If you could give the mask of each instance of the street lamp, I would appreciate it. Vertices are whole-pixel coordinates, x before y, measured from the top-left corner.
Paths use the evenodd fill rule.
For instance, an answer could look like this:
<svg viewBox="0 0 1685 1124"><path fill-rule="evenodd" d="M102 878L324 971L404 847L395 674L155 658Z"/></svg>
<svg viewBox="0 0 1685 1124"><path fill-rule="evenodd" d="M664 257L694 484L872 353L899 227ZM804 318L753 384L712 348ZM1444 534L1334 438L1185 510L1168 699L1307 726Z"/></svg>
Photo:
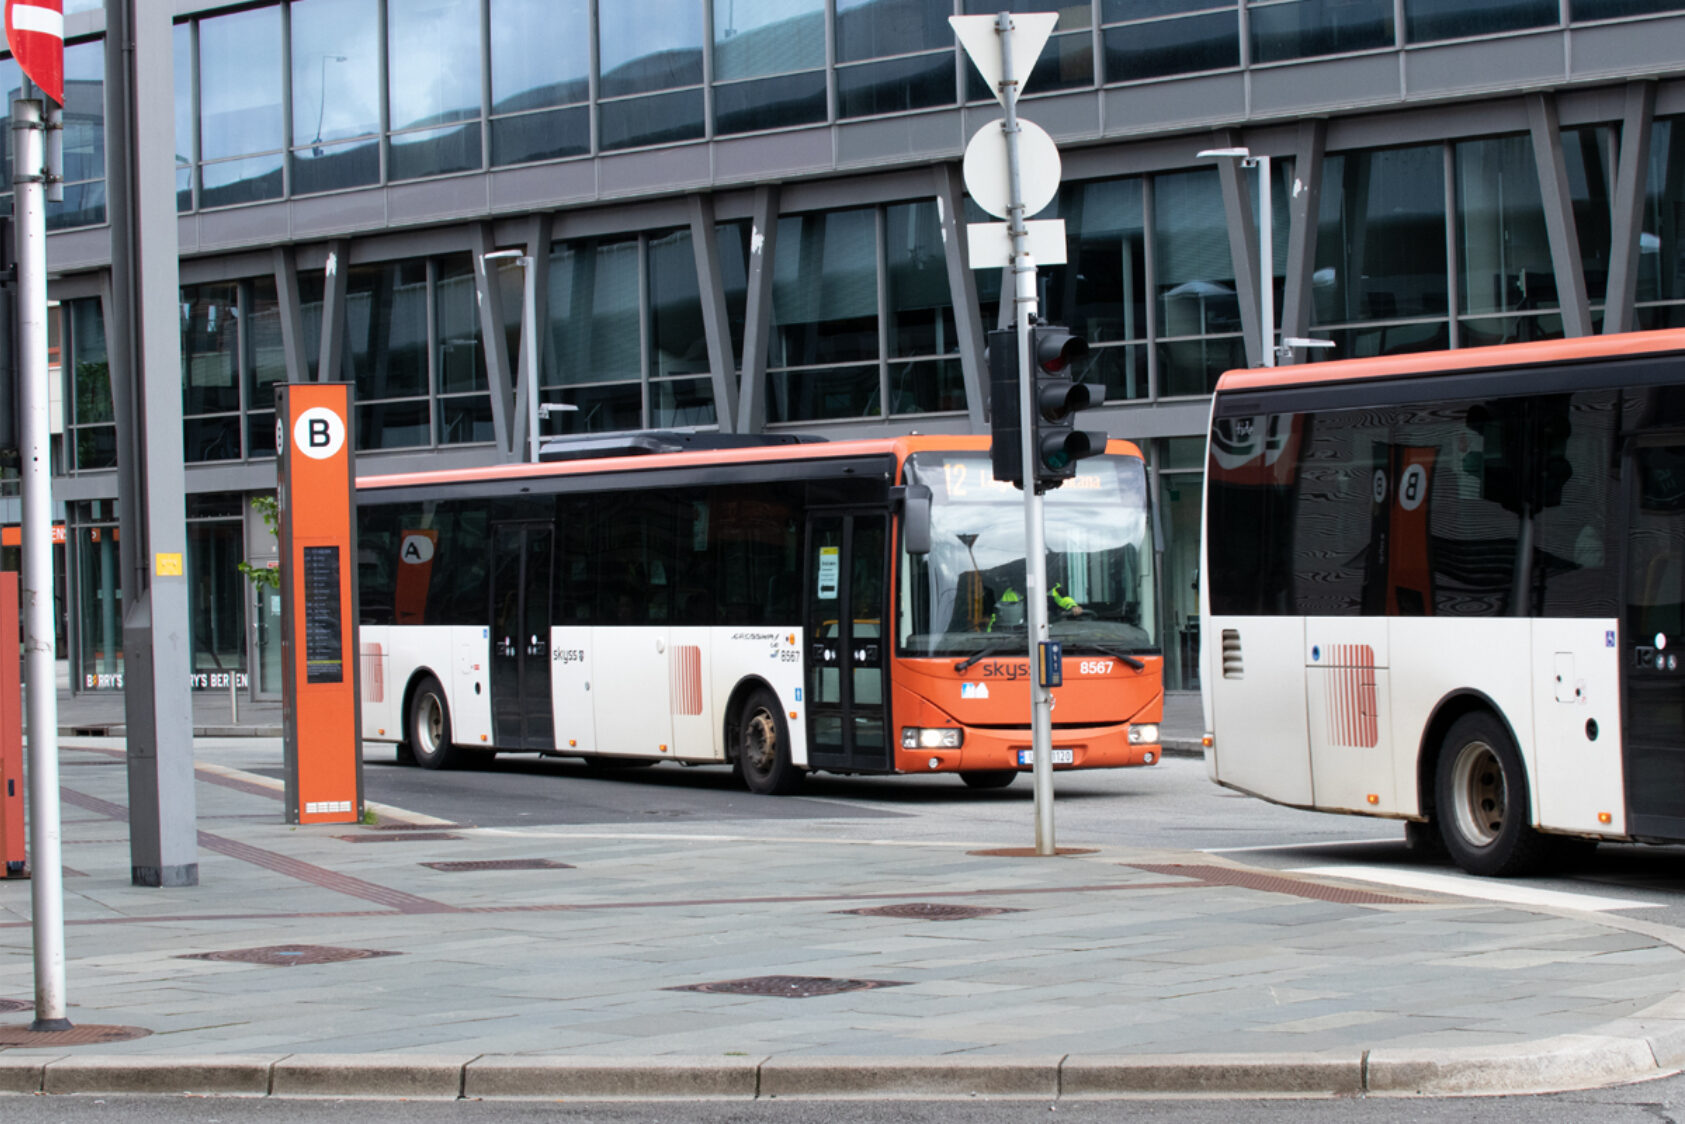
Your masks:
<svg viewBox="0 0 1685 1124"><path fill-rule="evenodd" d="M1259 231L1260 351L1263 366L1270 367L1277 365L1274 343L1275 322L1273 279L1273 222L1270 157L1266 155L1254 156L1246 146L1203 150L1197 153L1197 158L1225 158L1238 160L1240 168L1258 168L1260 211Z"/></svg>
<svg viewBox="0 0 1685 1124"><path fill-rule="evenodd" d="M319 105L318 120L313 141L312 155L318 157L322 156L322 131L325 114L325 76L326 66L329 61L340 63L348 62L348 56L333 54L325 54L321 57L319 81Z"/></svg>

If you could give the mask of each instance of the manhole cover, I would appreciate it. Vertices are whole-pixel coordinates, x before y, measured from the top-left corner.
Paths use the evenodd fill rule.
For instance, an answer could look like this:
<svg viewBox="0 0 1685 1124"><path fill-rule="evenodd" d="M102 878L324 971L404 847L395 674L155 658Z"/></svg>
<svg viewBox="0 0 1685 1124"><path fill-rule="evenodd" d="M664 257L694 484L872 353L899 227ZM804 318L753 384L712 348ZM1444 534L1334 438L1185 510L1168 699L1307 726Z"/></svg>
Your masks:
<svg viewBox="0 0 1685 1124"><path fill-rule="evenodd" d="M560 869L575 869L574 865L547 859L510 859L504 860L426 862L419 864L442 872L466 872L512 870Z"/></svg>
<svg viewBox="0 0 1685 1124"><path fill-rule="evenodd" d="M32 1031L26 1026L0 1026L0 1047L45 1047L50 1048L86 1045L99 1045L136 1039L150 1035L151 1031L139 1027L85 1024L73 1026L66 1030Z"/></svg>
<svg viewBox="0 0 1685 1124"><path fill-rule="evenodd" d="M1000 907L987 907L937 903L902 903L885 906L836 911L844 914L919 919L935 921L949 921L984 917L1023 910Z"/></svg>
<svg viewBox="0 0 1685 1124"><path fill-rule="evenodd" d="M15 1011L28 1010L33 1008L33 1003L24 1000L0 999L0 1012L11 1012Z"/></svg>
<svg viewBox="0 0 1685 1124"><path fill-rule="evenodd" d="M299 945L273 946L219 951L197 954L185 954L176 958L226 962L243 962L263 965L288 966L329 963L397 955L395 952L327 946Z"/></svg>
<svg viewBox="0 0 1685 1124"><path fill-rule="evenodd" d="M368 834L335 836L341 840L354 843L383 843L458 840L462 836L440 831L417 831L412 833L396 834Z"/></svg>
<svg viewBox="0 0 1685 1124"><path fill-rule="evenodd" d="M1040 856L1034 847L1017 847L1015 848L1001 848L966 852L968 855L986 857L1054 857L1052 856ZM1093 854L1097 853L1097 849L1088 848L1058 847L1056 851L1057 856Z"/></svg>
<svg viewBox="0 0 1685 1124"><path fill-rule="evenodd" d="M688 985L664 989L726 994L795 998L806 998L888 987L905 986L905 981L868 980L794 976L766 976Z"/></svg>

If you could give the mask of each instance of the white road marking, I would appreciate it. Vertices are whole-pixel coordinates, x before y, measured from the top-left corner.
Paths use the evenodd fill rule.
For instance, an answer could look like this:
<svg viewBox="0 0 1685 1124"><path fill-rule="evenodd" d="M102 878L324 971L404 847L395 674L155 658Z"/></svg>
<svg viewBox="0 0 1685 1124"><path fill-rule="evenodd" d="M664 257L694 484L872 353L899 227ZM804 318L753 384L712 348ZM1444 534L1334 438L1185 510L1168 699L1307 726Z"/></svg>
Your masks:
<svg viewBox="0 0 1685 1124"><path fill-rule="evenodd" d="M1532 884L1413 869L1352 865L1293 868L1292 873L1347 879L1502 903L1591 912L1659 908L1664 904L1546 889Z"/></svg>

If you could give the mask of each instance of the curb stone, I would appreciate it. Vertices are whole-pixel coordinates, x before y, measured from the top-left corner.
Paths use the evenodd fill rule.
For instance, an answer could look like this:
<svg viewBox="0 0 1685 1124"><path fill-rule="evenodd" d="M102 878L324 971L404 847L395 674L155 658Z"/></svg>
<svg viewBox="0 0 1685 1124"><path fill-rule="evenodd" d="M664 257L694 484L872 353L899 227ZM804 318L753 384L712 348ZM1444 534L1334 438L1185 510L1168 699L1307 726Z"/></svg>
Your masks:
<svg viewBox="0 0 1685 1124"><path fill-rule="evenodd" d="M1143 1055L1125 1058L1075 1055L1066 1058L1060 1070L1060 1098L1101 1098L1128 1095L1186 1096L1191 1095L1243 1096L1266 1095L1315 1097L1332 1096L1358 1096L1364 1092L1364 1056L1361 1051L1348 1054L1273 1054Z"/></svg>
<svg viewBox="0 0 1685 1124"><path fill-rule="evenodd" d="M463 1095L464 1072L480 1055L366 1055L294 1054L276 1061L271 1069L270 1094L278 1096L362 1097L416 1099L457 1099Z"/></svg>
<svg viewBox="0 0 1685 1124"><path fill-rule="evenodd" d="M1657 1062L1647 1039L1592 1035L1568 1035L1510 1047L1462 1050L1454 1056L1427 1050L1378 1050L1368 1054L1365 1092L1373 1096L1399 1095L1436 1096L1476 1094L1530 1094L1615 1084L1660 1072Z"/></svg>
<svg viewBox="0 0 1685 1124"><path fill-rule="evenodd" d="M462 1096L473 1098L681 1099L757 1098L759 1069L765 1060L749 1057L676 1056L664 1057L547 1057L486 1055L463 1067Z"/></svg>
<svg viewBox="0 0 1685 1124"><path fill-rule="evenodd" d="M184 1057L124 1056L67 1056L44 1064L41 1091L48 1094L88 1093L268 1095L270 1091L270 1071L274 1058L244 1055Z"/></svg>
<svg viewBox="0 0 1685 1124"><path fill-rule="evenodd" d="M943 1098L982 1096L1052 1099L1059 1095L1059 1071L1062 1059L1058 1054L1041 1056L996 1058L975 1056L923 1058L839 1056L770 1058L760 1066L760 1096L837 1099L860 1097L920 1097Z"/></svg>

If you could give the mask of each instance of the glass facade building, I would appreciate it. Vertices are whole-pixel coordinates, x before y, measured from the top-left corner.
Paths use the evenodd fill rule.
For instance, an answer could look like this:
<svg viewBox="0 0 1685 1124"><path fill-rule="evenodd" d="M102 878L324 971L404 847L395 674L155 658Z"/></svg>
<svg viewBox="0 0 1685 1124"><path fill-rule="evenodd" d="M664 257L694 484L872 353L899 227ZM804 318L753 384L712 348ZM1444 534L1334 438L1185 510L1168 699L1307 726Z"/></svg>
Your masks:
<svg viewBox="0 0 1685 1124"><path fill-rule="evenodd" d="M989 218L967 197L959 163L969 137L1001 114L949 30L948 16L1054 9L1059 23L1029 77L1021 110L1060 143L1064 181L1042 216L1064 221L1068 260L1038 271L1040 309L1092 343L1082 376L1106 390L1094 423L1140 443L1154 467L1166 538L1160 624L1172 686L1193 689L1201 452L1209 392L1223 370L1259 362L1257 224L1271 223L1277 333L1333 341L1306 361L1685 324L1685 40L1683 0L368 0L181 0L172 38L183 399L196 684L274 690L272 605L235 568L274 559L275 543L251 501L274 489L274 386L289 379L342 379L355 385L359 472L524 459L526 384L546 406L545 434L595 434L643 428L798 431L836 437L988 429L983 337L1003 319L1001 270L967 260L966 223ZM116 417L105 336L109 298L102 6L67 3L67 197L49 210L58 356L54 465L65 487L64 645L79 690L121 684L121 580L115 563ZM1273 214L1259 216L1255 174L1197 154L1242 145L1273 157ZM20 88L17 66L0 57L0 89ZM15 499L0 492L0 520L16 523Z"/></svg>

